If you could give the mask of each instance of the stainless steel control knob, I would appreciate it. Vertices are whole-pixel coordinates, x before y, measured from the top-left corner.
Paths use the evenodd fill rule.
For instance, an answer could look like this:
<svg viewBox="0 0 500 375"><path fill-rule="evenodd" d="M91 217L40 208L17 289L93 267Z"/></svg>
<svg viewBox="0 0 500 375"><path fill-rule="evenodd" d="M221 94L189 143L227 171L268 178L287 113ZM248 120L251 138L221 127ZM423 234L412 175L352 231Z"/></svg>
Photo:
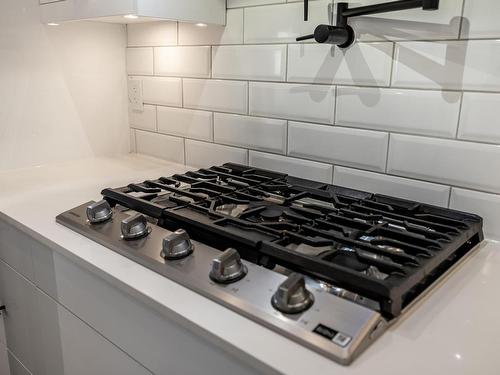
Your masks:
<svg viewBox="0 0 500 375"><path fill-rule="evenodd" d="M121 228L122 238L126 240L132 240L141 238L147 236L151 231L151 227L148 225L146 217L142 214L138 213L125 219L121 223Z"/></svg>
<svg viewBox="0 0 500 375"><path fill-rule="evenodd" d="M161 255L164 259L172 260L181 259L186 257L193 253L194 247L187 232L182 229L180 229L166 236L163 240Z"/></svg>
<svg viewBox="0 0 500 375"><path fill-rule="evenodd" d="M229 248L212 261L212 268L209 275L212 280L218 283L227 284L240 280L247 274L248 270L246 266L242 262L239 254L237 250L233 248Z"/></svg>
<svg viewBox="0 0 500 375"><path fill-rule="evenodd" d="M311 292L306 289L304 277L297 273L293 273L281 284L272 298L272 305L278 310L284 313L291 314L299 313L304 311L311 307L314 302L314 297Z"/></svg>
<svg viewBox="0 0 500 375"><path fill-rule="evenodd" d="M95 224L102 223L112 218L113 212L109 203L105 200L101 200L90 205L86 209L86 214L88 219L91 224Z"/></svg>

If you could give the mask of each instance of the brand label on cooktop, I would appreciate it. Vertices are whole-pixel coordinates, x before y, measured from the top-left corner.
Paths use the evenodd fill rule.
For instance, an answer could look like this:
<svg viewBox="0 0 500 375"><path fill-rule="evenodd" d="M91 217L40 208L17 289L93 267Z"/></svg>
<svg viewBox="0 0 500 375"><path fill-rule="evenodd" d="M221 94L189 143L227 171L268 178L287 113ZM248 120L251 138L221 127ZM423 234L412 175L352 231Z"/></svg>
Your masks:
<svg viewBox="0 0 500 375"><path fill-rule="evenodd" d="M318 334L330 340L334 340L332 339L336 336L338 332L332 329L321 324L319 324L313 331Z"/></svg>
<svg viewBox="0 0 500 375"><path fill-rule="evenodd" d="M342 347L344 347L348 345L351 340L351 337L345 335L333 329L328 327L321 324L320 324L312 331L322 336L336 344Z"/></svg>

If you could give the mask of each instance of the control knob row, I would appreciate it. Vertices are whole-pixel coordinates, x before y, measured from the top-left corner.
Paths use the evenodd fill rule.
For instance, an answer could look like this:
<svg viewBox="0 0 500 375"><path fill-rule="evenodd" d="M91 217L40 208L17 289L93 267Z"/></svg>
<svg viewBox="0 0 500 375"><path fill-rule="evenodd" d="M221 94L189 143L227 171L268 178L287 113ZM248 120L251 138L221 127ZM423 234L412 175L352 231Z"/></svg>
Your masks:
<svg viewBox="0 0 500 375"><path fill-rule="evenodd" d="M304 276L293 272L278 288L271 300L272 305L279 311L288 314L294 314L302 312L311 307L314 302L314 295L306 288ZM229 284L240 280L248 274L248 268L243 263L237 250L233 248L229 248L213 260L209 277L215 282L222 284ZM194 246L186 230L180 229L165 237L162 242L161 257L167 260L178 260L193 254ZM143 214L138 213L124 219L121 223L122 238L126 240L134 240L147 236L152 230ZM113 214L112 208L106 199L89 205L86 210L87 218L91 224L99 224L110 220Z"/></svg>

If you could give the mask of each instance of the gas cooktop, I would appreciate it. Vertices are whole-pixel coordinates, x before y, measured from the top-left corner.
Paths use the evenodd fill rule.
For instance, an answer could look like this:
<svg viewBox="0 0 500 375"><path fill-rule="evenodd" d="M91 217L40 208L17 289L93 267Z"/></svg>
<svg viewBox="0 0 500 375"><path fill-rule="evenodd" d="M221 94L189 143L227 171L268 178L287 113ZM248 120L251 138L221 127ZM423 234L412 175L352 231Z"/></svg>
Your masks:
<svg viewBox="0 0 500 375"><path fill-rule="evenodd" d="M415 202L302 179L270 171L229 163L223 165L103 190L103 201L89 202L57 216L58 222L170 279L343 364L348 364L393 322L483 240L482 219L475 215Z"/></svg>

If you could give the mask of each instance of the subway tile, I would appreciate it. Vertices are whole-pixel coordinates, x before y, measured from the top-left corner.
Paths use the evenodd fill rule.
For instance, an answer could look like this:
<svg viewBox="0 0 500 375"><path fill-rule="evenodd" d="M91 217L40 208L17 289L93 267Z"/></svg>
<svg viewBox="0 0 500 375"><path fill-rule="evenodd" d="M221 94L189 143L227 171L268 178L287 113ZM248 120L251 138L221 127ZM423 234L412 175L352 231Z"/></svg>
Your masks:
<svg viewBox="0 0 500 375"><path fill-rule="evenodd" d="M244 149L209 143L186 139L186 165L200 168L223 164L229 162L247 165L248 163L247 157L248 151Z"/></svg>
<svg viewBox="0 0 500 375"><path fill-rule="evenodd" d="M154 46L160 46L177 45L177 22L164 21L166 22L156 22L132 23L127 25L127 29L128 47Z"/></svg>
<svg viewBox="0 0 500 375"><path fill-rule="evenodd" d="M187 108L210 110L243 114L247 114L248 94L248 86L247 82L236 81L214 80L184 79L183 84L184 106Z"/></svg>
<svg viewBox="0 0 500 375"><path fill-rule="evenodd" d="M129 122L131 127L139 129L154 131L156 130L156 106L150 105L144 105L144 111L138 111L129 109Z"/></svg>
<svg viewBox="0 0 500 375"><path fill-rule="evenodd" d="M389 86L392 64L393 43L358 43L344 51L332 45L312 44L296 44L288 46L288 81L297 82L337 84L344 84Z"/></svg>
<svg viewBox="0 0 500 375"><path fill-rule="evenodd" d="M286 120L279 120L253 117L229 114L214 113L214 141L220 143L278 153L286 153L286 148L287 124Z"/></svg>
<svg viewBox="0 0 500 375"><path fill-rule="evenodd" d="M388 134L383 132L376 132L367 130L343 128L309 124L305 123L290 122L288 132L288 155L293 156L347 166L384 172L385 168L388 140Z"/></svg>
<svg viewBox="0 0 500 375"><path fill-rule="evenodd" d="M461 92L418 90L391 89L381 88L345 87L337 87L337 96L336 124L356 127L399 132L455 138L460 110Z"/></svg>
<svg viewBox="0 0 500 375"><path fill-rule="evenodd" d="M213 45L236 44L243 44L243 9L233 9L227 11L227 26L209 25L201 27L191 23L179 23L179 45Z"/></svg>
<svg viewBox="0 0 500 375"><path fill-rule="evenodd" d="M286 45L254 45L250 46L222 46L213 48L213 78L232 79L264 80L267 81L285 81L286 69Z"/></svg>
<svg viewBox="0 0 500 375"><path fill-rule="evenodd" d="M497 0L466 0L464 7L463 22L461 34L461 38L496 38L500 37L500 24L499 20L500 8L500 2Z"/></svg>
<svg viewBox="0 0 500 375"><path fill-rule="evenodd" d="M295 42L295 39L299 36L311 34L318 24L329 24L328 13L328 5L330 1L324 0L319 1L311 1L309 5L309 20L305 23L303 13L303 5L300 3L294 3L245 8L245 14L244 41L249 44L270 43L286 43Z"/></svg>
<svg viewBox="0 0 500 375"><path fill-rule="evenodd" d="M268 117L273 117L322 123L332 124L334 119L335 95L335 88L330 86L294 84L266 83L251 82L249 90L250 94L250 105L249 110L250 114Z"/></svg>
<svg viewBox="0 0 500 375"><path fill-rule="evenodd" d="M286 173L292 176L327 183L331 183L332 179L333 169L331 165L300 159L254 151L249 151L249 164L254 167L276 171L277 172Z"/></svg>
<svg viewBox="0 0 500 375"><path fill-rule="evenodd" d="M447 207L450 191L450 187L448 186L431 183L366 171L336 166L334 170L334 184L359 190L377 193L439 206Z"/></svg>
<svg viewBox="0 0 500 375"><path fill-rule="evenodd" d="M491 192L500 192L500 174L493 172L500 170L500 146L461 141L395 134L391 134L387 173L457 186L483 190Z"/></svg>
<svg viewBox="0 0 500 375"><path fill-rule="evenodd" d="M141 80L142 82L143 99L144 103L162 105L182 107L182 80L179 78L155 77L132 77L130 78L136 80Z"/></svg>
<svg viewBox="0 0 500 375"><path fill-rule="evenodd" d="M460 123L458 136L462 139L477 141L482 141L496 143L500 143L500 94L464 92L463 97L462 110L460 118Z"/></svg>
<svg viewBox="0 0 500 375"><path fill-rule="evenodd" d="M483 226L486 238L496 240L500 240L500 195L486 193L462 189L456 188L452 188L450 204L450 208L476 214L482 217L484 221Z"/></svg>
<svg viewBox="0 0 500 375"><path fill-rule="evenodd" d="M126 52L127 66L127 73L133 75L153 75L153 48L127 48Z"/></svg>
<svg viewBox="0 0 500 375"><path fill-rule="evenodd" d="M227 0L227 8L233 8L249 6L264 5L269 4L284 3L287 1L285 0Z"/></svg>
<svg viewBox="0 0 500 375"><path fill-rule="evenodd" d="M155 133L138 130L136 130L136 143L137 153L148 155L163 159L177 163L184 163L184 140L181 138L168 136L166 135Z"/></svg>
<svg viewBox="0 0 500 375"><path fill-rule="evenodd" d="M439 6L439 10L433 11L422 11L422 9L414 9L353 18L349 20L350 25L354 28L357 38L361 40L428 40L457 39L459 32L462 7L462 0L441 0ZM368 5L380 3L380 0L353 0L351 6Z"/></svg>
<svg viewBox="0 0 500 375"><path fill-rule="evenodd" d="M170 76L193 77L206 78L210 77L211 59L211 47L203 46L190 46L186 47L159 47L154 49L154 70L156 75Z"/></svg>
<svg viewBox="0 0 500 375"><path fill-rule="evenodd" d="M498 74L498 66L500 66L500 40L472 40L467 41L417 42L409 42L397 43L395 57L393 77L393 86L402 87L433 88L474 90L495 91L500 91L500 74Z"/></svg>
<svg viewBox="0 0 500 375"><path fill-rule="evenodd" d="M190 138L211 141L212 139L212 113L210 112L178 108L164 107L158 107L158 131L162 133Z"/></svg>

